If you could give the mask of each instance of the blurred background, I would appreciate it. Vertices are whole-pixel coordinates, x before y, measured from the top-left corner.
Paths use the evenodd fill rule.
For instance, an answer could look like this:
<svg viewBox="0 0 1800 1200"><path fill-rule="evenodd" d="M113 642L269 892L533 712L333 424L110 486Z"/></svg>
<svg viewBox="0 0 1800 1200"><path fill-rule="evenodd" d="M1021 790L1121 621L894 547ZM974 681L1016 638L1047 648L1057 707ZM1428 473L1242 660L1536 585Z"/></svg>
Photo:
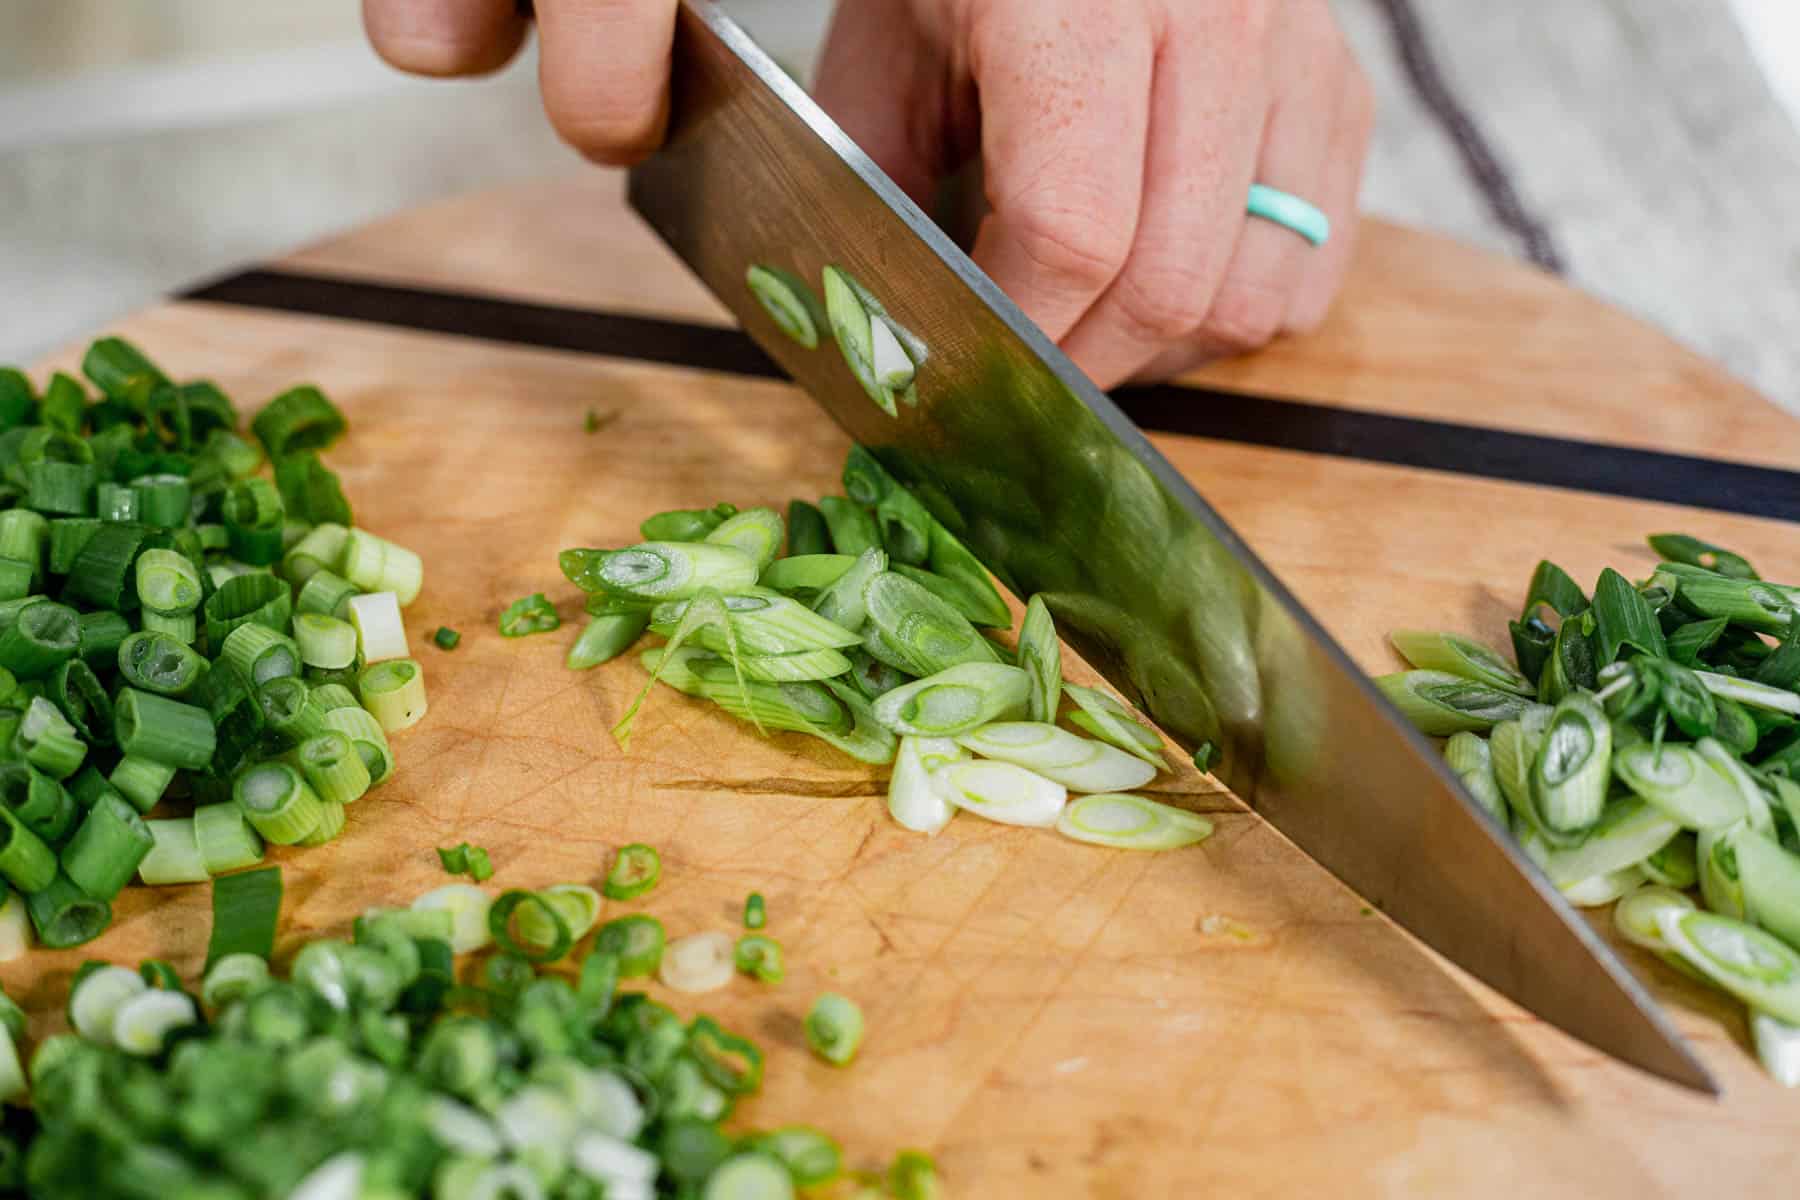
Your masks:
<svg viewBox="0 0 1800 1200"><path fill-rule="evenodd" d="M1571 280L1657 323L1796 410L1800 404L1800 0L1513 0L1337 0L1337 7L1381 100L1381 123L1364 190L1364 208L1565 272ZM26 361L186 284L409 205L498 182L584 169L541 120L531 52L492 79L462 84L407 79L385 68L362 43L358 0L246 3L241 0L7 0L0 20L0 361ZM776 58L806 73L830 10L830 0L727 0Z"/></svg>

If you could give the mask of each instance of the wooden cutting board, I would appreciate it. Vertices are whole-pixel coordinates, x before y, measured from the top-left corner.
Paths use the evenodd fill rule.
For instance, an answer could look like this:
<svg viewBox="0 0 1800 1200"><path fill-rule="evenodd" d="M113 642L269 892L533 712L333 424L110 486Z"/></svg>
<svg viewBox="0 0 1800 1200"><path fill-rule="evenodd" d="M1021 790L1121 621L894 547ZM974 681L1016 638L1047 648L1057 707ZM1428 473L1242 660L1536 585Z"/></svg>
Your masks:
<svg viewBox="0 0 1800 1200"><path fill-rule="evenodd" d="M115 324L177 375L212 377L248 408L297 381L316 380L349 412L354 433L331 454L362 521L425 555L427 584L407 623L431 685L431 715L397 742L401 775L353 808L346 836L319 851L276 851L289 887L283 943L344 932L355 913L444 883L433 847L468 839L491 849L500 887L598 880L617 845L642 840L662 849L665 879L648 903L674 934L736 927L745 893L761 890L790 961L783 985L736 984L700 1005L770 1047L766 1088L742 1113L749 1123L810 1122L842 1136L853 1164L875 1165L904 1145L934 1151L953 1196L1646 1196L1792 1194L1800 1098L1769 1084L1748 1052L1742 1009L1627 951L1725 1087L1715 1102L1654 1081L1562 1036L1425 951L1210 782L1189 772L1161 786L1219 824L1203 848L1165 855L1117 854L963 817L933 840L906 833L884 817L884 776L801 738L766 740L670 692L657 696L627 757L606 733L643 678L633 662L576 675L561 668L580 608L555 566L560 546L627 544L645 514L728 499L745 506L835 491L846 439L799 391L772 378L665 363L670 321L715 328L729 319L620 203L617 176L598 173L451 201L306 249L270 269ZM1371 672L1396 668L1382 636L1392 626L1452 626L1501 644L1534 562L1549 553L1584 581L1608 564L1642 574L1645 531L1684 529L1742 549L1773 576L1800 578L1800 528L1782 521L1505 480L1543 460L1713 502L1709 471L1668 459L1619 459L1624 446L1785 468L1800 462L1800 424L1658 334L1528 269L1379 223L1366 229L1350 285L1326 329L1191 381L1326 406L1282 412L1285 426L1218 432L1207 393L1166 423L1218 434L1154 438ZM206 888L128 889L114 930L84 952L37 953L0 971L47 1028L80 959L159 956L197 970L209 923ZM798 1017L825 988L859 1000L871 1032L852 1069L828 1068L805 1053ZM510 642L494 632L500 607L532 590L547 590L570 623L555 634ZM1477 436L1483 428L1552 437L1519 464ZM744 366L741 346L702 330L677 344L707 343L713 367ZM440 623L465 632L453 654L426 641ZM570 306L654 320L572 316ZM76 345L42 367L77 362Z"/></svg>

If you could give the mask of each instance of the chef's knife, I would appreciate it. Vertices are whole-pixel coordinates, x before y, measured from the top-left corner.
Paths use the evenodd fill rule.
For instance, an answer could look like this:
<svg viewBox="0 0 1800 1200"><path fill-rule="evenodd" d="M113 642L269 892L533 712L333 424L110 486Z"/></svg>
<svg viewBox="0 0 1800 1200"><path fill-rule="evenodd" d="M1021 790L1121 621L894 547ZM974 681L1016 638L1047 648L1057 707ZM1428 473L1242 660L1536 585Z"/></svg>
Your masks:
<svg viewBox="0 0 1800 1200"><path fill-rule="evenodd" d="M630 201L766 349L856 440L869 448L1018 595L1044 594L1063 636L1182 746L1215 745L1215 775L1299 847L1426 943L1549 1022L1619 1058L1691 1088L1715 1093L1713 1081L1636 980L1451 777L1440 760L1235 533L1112 404L713 2L684 0L678 17L668 145L631 173ZM872 402L830 337L810 351L784 334L746 286L746 269L760 263L817 282L827 264L849 272L925 347L913 404L887 410Z"/></svg>

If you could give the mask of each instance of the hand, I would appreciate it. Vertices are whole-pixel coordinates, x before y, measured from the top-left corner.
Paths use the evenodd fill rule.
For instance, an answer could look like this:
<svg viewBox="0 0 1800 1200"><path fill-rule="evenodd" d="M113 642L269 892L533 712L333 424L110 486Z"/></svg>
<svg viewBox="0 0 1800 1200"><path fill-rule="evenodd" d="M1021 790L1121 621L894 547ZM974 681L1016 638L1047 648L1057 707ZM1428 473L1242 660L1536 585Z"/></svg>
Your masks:
<svg viewBox="0 0 1800 1200"><path fill-rule="evenodd" d="M815 89L822 104L909 194L924 203L938 180L980 154L989 208L973 245L976 262L1103 388L1134 378L1169 376L1206 359L1252 349L1284 332L1308 330L1320 324L1345 273L1354 229L1356 199L1373 116L1371 92L1332 18L1328 0L841 0L826 44ZM1303 197L1327 212L1333 232L1323 248L1244 212L1252 181Z"/></svg>

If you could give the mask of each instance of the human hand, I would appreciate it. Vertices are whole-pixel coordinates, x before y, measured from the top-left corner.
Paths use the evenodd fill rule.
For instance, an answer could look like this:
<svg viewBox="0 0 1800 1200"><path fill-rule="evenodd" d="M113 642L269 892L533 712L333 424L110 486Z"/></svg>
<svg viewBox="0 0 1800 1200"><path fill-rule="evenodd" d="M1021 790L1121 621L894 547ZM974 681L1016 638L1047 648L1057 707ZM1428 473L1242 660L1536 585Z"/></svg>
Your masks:
<svg viewBox="0 0 1800 1200"><path fill-rule="evenodd" d="M1103 388L1132 378L1169 376L1206 359L1257 348L1283 332L1309 330L1321 322L1345 272L1354 230L1356 197L1373 117L1372 95L1324 0L840 0L814 87L821 104L911 196L925 203L938 180L980 155L989 211L976 235L973 256L1003 290ZM1308 199L1329 216L1332 236L1321 248L1270 222L1246 218L1246 199L1253 181Z"/></svg>

